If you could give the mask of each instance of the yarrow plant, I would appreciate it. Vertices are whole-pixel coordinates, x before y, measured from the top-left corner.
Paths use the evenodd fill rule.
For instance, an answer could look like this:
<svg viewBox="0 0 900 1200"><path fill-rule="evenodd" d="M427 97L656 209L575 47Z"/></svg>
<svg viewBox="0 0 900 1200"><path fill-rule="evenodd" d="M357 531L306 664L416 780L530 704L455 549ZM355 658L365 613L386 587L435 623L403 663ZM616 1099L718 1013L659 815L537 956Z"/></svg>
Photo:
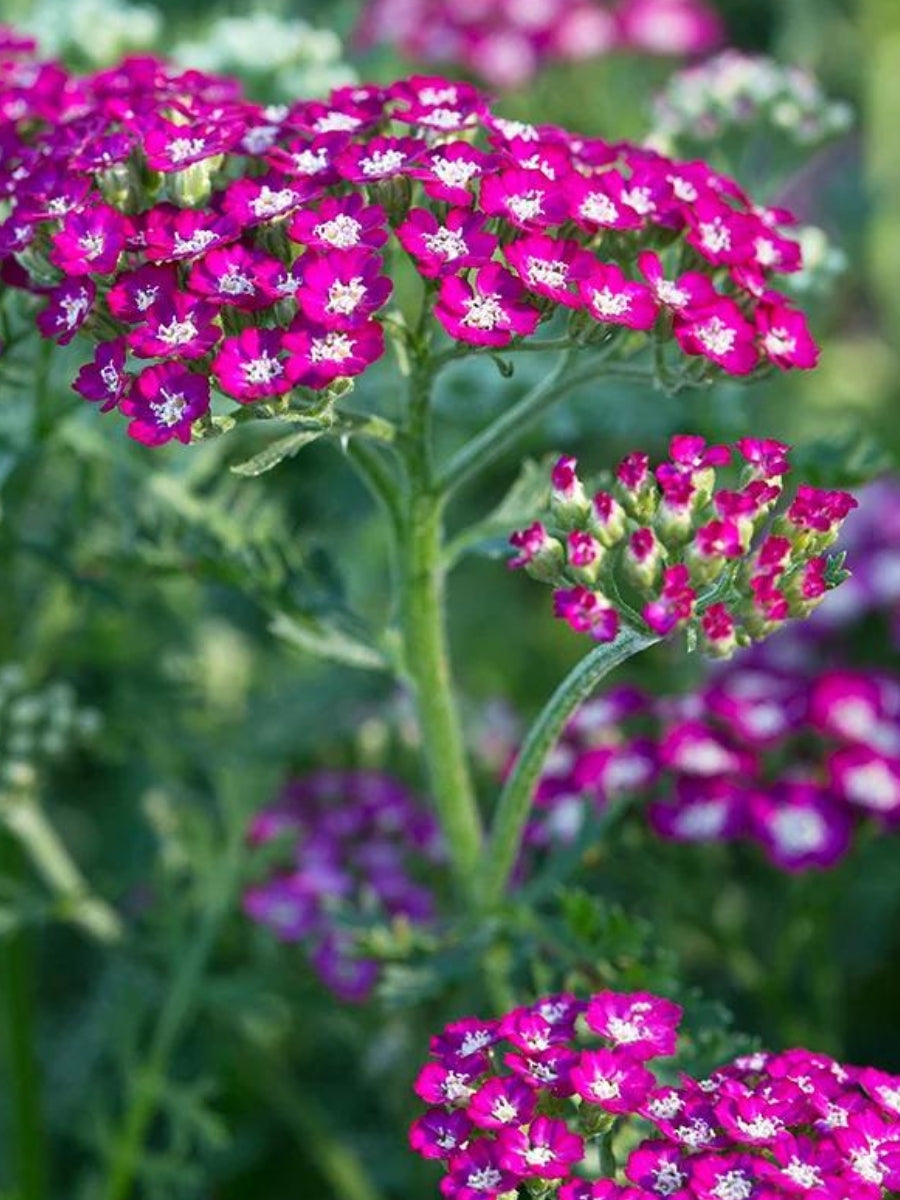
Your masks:
<svg viewBox="0 0 900 1200"><path fill-rule="evenodd" d="M615 331L649 334L663 363L667 345L698 361L697 382L714 369L742 376L766 365L810 367L816 356L803 316L771 288L771 274L799 270L800 252L783 231L788 213L758 208L738 185L697 162L680 164L645 149L502 120L473 86L428 78L339 90L326 102L306 101L275 111L245 101L236 83L143 58L79 79L16 48L0 64L0 85L7 96L6 217L0 229L5 281L44 301L37 323L43 336L67 345L80 331L96 343L95 356L74 383L87 400L128 417L130 435L152 446L209 429L211 388L239 406L268 402L309 411L314 396L364 372L385 352L385 305L393 288L386 255L401 247L406 266L421 275L425 298L418 332L392 321L390 331L420 354L441 328L460 352L513 347L556 314L567 319L566 345L611 345ZM640 346L625 339L625 356Z"/></svg>
<svg viewBox="0 0 900 1200"><path fill-rule="evenodd" d="M651 470L648 455L637 451L624 459L616 469L613 486L589 496L576 471L574 458L561 458L552 471L549 526L539 521L509 539L517 552L509 565L524 568L534 577L553 586L555 615L600 643L614 641L623 623L664 635L685 627L714 656L727 657L739 646L766 637L790 618L807 616L843 575L841 559L823 554L835 541L843 521L856 503L851 494L799 485L791 502L778 510L789 465L787 445L773 441L742 439L735 447L709 446L698 436L673 437L668 461ZM717 472L731 463L733 452L744 467L739 488L716 488Z"/></svg>
<svg viewBox="0 0 900 1200"><path fill-rule="evenodd" d="M303 943L321 980L344 1001L365 1001L378 977L378 962L361 954L353 924L402 922L424 925L436 915L431 889L415 878L425 864L439 864L443 858L437 824L401 784L386 775L363 771L321 771L289 780L272 805L257 812L247 834L253 847L263 847L273 842L285 843L290 865L277 868L268 878L245 891L244 912L253 920L272 930L281 941Z"/></svg>
<svg viewBox="0 0 900 1200"><path fill-rule="evenodd" d="M676 1054L681 1008L655 994L603 991L582 1000L568 993L547 996L495 1019L468 1018L453 1022L431 1041L431 1059L416 1078L415 1091L429 1107L411 1126L410 1141L415 1152L442 1165L441 1194L454 1200L533 1195L570 1200L649 1200L654 1197L695 1200L776 1200L798 1196L881 1200L900 1188L900 1078L874 1069L846 1066L822 1054L796 1049L777 1054L761 1052L736 1058L702 1079L675 1072L665 1060Z"/></svg>
<svg viewBox="0 0 900 1200"><path fill-rule="evenodd" d="M362 43L383 42L395 45L408 57L425 63L452 63L471 71L494 87L507 88L524 85L548 62L596 58L619 49L648 54L678 56L695 55L709 50L721 41L724 31L714 8L703 0L503 0L465 0L461 3L437 0L369 0L358 29Z"/></svg>

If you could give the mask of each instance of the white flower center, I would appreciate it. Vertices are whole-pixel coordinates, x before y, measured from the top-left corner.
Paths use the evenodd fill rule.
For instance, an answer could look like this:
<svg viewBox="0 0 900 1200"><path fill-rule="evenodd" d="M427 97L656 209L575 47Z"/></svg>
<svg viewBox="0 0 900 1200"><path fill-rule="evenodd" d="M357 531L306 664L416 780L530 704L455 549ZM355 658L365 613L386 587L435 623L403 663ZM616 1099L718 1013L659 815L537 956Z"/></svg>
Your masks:
<svg viewBox="0 0 900 1200"><path fill-rule="evenodd" d="M334 111L317 119L314 126L316 132L320 133L335 132L351 132L358 128L361 123L359 119L348 114Z"/></svg>
<svg viewBox="0 0 900 1200"><path fill-rule="evenodd" d="M653 1117L662 1120L670 1120L677 1116L683 1107L683 1101L677 1094L673 1093L668 1095L654 1098L648 1105L648 1110Z"/></svg>
<svg viewBox="0 0 900 1200"><path fill-rule="evenodd" d="M145 312L154 304L159 294L159 285L153 285L136 289L134 296L134 303L139 312Z"/></svg>
<svg viewBox="0 0 900 1200"><path fill-rule="evenodd" d="M786 809L774 815L771 825L773 835L780 848L789 854L799 854L820 849L827 842L828 830L827 823L819 813L813 810Z"/></svg>
<svg viewBox="0 0 900 1200"><path fill-rule="evenodd" d="M183 238L177 231L174 236L174 250L177 255L184 255L200 252L219 239L213 231L200 229L196 231L187 238Z"/></svg>
<svg viewBox="0 0 900 1200"><path fill-rule="evenodd" d="M690 297L686 291L673 282L664 280L660 280L655 286L656 295L660 302L674 309L681 309L688 304Z"/></svg>
<svg viewBox="0 0 900 1200"><path fill-rule="evenodd" d="M506 201L507 206L509 210L518 221L532 220L542 213L544 194L539 190L533 189L527 192L516 195L509 196Z"/></svg>
<svg viewBox="0 0 900 1200"><path fill-rule="evenodd" d="M338 214L337 216L314 227L313 234L316 239L326 243L337 249L345 249L354 247L359 244L362 230L361 224L354 218L345 214Z"/></svg>
<svg viewBox="0 0 900 1200"><path fill-rule="evenodd" d="M623 202L630 207L640 216L645 216L654 211L655 207L649 188L642 187L623 189L621 196Z"/></svg>
<svg viewBox="0 0 900 1200"><path fill-rule="evenodd" d="M579 206L579 215L585 219L601 225L613 224L618 219L619 210L612 200L605 194L600 191L586 196Z"/></svg>
<svg viewBox="0 0 900 1200"><path fill-rule="evenodd" d="M511 1124L518 1119L518 1109L505 1097L500 1097L494 1103L491 1108L491 1115L497 1121L503 1124Z"/></svg>
<svg viewBox="0 0 900 1200"><path fill-rule="evenodd" d="M795 1156L784 1169L784 1173L791 1181L808 1190L823 1186L823 1180L819 1168L813 1164L805 1163Z"/></svg>
<svg viewBox="0 0 900 1200"><path fill-rule="evenodd" d="M255 217L267 218L282 214L295 204L297 200L297 194L292 188L272 189L265 185L261 188L260 194L250 201L250 207Z"/></svg>
<svg viewBox="0 0 900 1200"><path fill-rule="evenodd" d="M156 339L168 346L183 346L198 336L198 331L192 316L188 315L184 320L173 319L167 324L161 324L157 326Z"/></svg>
<svg viewBox="0 0 900 1200"><path fill-rule="evenodd" d="M324 338L317 338L312 340L310 355L311 361L315 363L322 361L340 363L353 356L353 342L347 334L331 330Z"/></svg>
<svg viewBox="0 0 900 1200"><path fill-rule="evenodd" d="M589 1089L592 1095L599 1100L607 1100L617 1098L621 1096L621 1089L620 1080L609 1077L600 1077L591 1082Z"/></svg>
<svg viewBox="0 0 900 1200"><path fill-rule="evenodd" d="M890 812L897 806L900 799L900 791L897 781L883 762L874 761L863 766L853 768L844 775L844 785L850 801L870 810L881 812Z"/></svg>
<svg viewBox="0 0 900 1200"><path fill-rule="evenodd" d="M733 349L736 339L736 332L719 317L715 316L704 324L695 327L695 335L703 347L711 354L721 356L727 354Z"/></svg>
<svg viewBox="0 0 900 1200"><path fill-rule="evenodd" d="M688 180L679 176L669 176L676 198L683 202L692 203L697 200L699 194L695 186Z"/></svg>
<svg viewBox="0 0 900 1200"><path fill-rule="evenodd" d="M864 1181L880 1185L885 1175L885 1171L879 1160L875 1148L871 1147L867 1149L850 1150L850 1155L853 1169Z"/></svg>
<svg viewBox="0 0 900 1200"><path fill-rule="evenodd" d="M475 1030L467 1033L464 1038L460 1048L460 1053L463 1058L476 1053L491 1044L491 1035L485 1030Z"/></svg>
<svg viewBox="0 0 900 1200"><path fill-rule="evenodd" d="M768 331L764 339L764 345L768 353L773 356L791 354L795 352L797 344L796 339L791 336L785 328L777 327Z"/></svg>
<svg viewBox="0 0 900 1200"><path fill-rule="evenodd" d="M466 1184L469 1189L478 1192L496 1192L502 1180L502 1173L495 1167L484 1167L471 1172L467 1177Z"/></svg>
<svg viewBox="0 0 900 1200"><path fill-rule="evenodd" d="M462 117L459 111L447 108L434 108L427 115L422 117L422 124L439 129L455 129L459 127L462 121Z"/></svg>
<svg viewBox="0 0 900 1200"><path fill-rule="evenodd" d="M315 175L327 170L330 165L330 156L324 147L317 150L306 149L293 153L291 157L295 168L298 173L304 175Z"/></svg>
<svg viewBox="0 0 900 1200"><path fill-rule="evenodd" d="M431 168L433 173L445 187L465 187L472 178L480 173L480 169L477 163L469 160L459 159L454 160L438 158L433 161Z"/></svg>
<svg viewBox="0 0 900 1200"><path fill-rule="evenodd" d="M467 313L462 319L462 324L481 330L492 330L498 327L508 327L507 315L495 295L485 296L476 296L463 302Z"/></svg>
<svg viewBox="0 0 900 1200"><path fill-rule="evenodd" d="M233 296L254 294L255 288L252 278L247 275L236 266L232 266L217 282L218 289L222 294Z"/></svg>
<svg viewBox="0 0 900 1200"><path fill-rule="evenodd" d="M433 254L447 262L452 261L467 254L468 248L466 241L461 233L442 227L436 233L423 235L423 241L429 252Z"/></svg>
<svg viewBox="0 0 900 1200"><path fill-rule="evenodd" d="M735 1170L724 1173L712 1189L710 1194L718 1200L749 1200L753 1192L753 1183L742 1170Z"/></svg>
<svg viewBox="0 0 900 1200"><path fill-rule="evenodd" d="M466 1076L450 1071L443 1082L442 1090L447 1102L452 1103L462 1100L467 1100L474 1094L474 1090L469 1084Z"/></svg>
<svg viewBox="0 0 900 1200"><path fill-rule="evenodd" d="M630 1021L614 1016L607 1018L606 1025L609 1037L622 1044L632 1043L639 1040L645 1035L646 1031L642 1023L638 1021Z"/></svg>
<svg viewBox="0 0 900 1200"><path fill-rule="evenodd" d="M331 314L350 315L354 312L365 297L367 290L360 275L345 283L340 281L333 282L329 289L327 302L325 306L326 311Z"/></svg>
<svg viewBox="0 0 900 1200"><path fill-rule="evenodd" d="M527 280L530 285L545 286L551 289L560 290L565 288L568 280L569 269L565 263L531 257L527 260L526 271Z"/></svg>
<svg viewBox="0 0 900 1200"><path fill-rule="evenodd" d="M600 289L592 289L591 297L593 306L602 317L615 316L620 316L628 313L631 307L631 299L627 294L614 292L608 287Z"/></svg>
<svg viewBox="0 0 900 1200"><path fill-rule="evenodd" d="M109 392L113 392L118 389L120 382L120 374L114 364L109 363L100 369L100 377L104 385Z"/></svg>
<svg viewBox="0 0 900 1200"><path fill-rule="evenodd" d="M202 155L206 144L203 138L178 137L168 143L168 150L169 156L174 163L180 163L189 158L196 158Z"/></svg>
<svg viewBox="0 0 900 1200"><path fill-rule="evenodd" d="M71 329L76 326L89 310L90 302L87 292L83 290L76 296L69 296L61 299L60 304L67 328Z"/></svg>
<svg viewBox="0 0 900 1200"><path fill-rule="evenodd" d="M664 1196L670 1196L679 1190L687 1179L686 1174L679 1169L675 1162L662 1162L654 1173L654 1181L653 1190L658 1194Z"/></svg>
<svg viewBox="0 0 900 1200"><path fill-rule="evenodd" d="M103 251L105 244L105 237L102 233L97 232L86 234L78 238L78 245L84 253L84 257L89 261L96 259Z"/></svg>
<svg viewBox="0 0 900 1200"><path fill-rule="evenodd" d="M284 368L277 358L269 355L268 351L264 351L257 357L241 364L241 368L246 384L266 384L282 376L284 372Z"/></svg>
<svg viewBox="0 0 900 1200"><path fill-rule="evenodd" d="M704 247L712 253L720 253L731 248L732 241L730 232L723 222L721 218L717 217L710 222L701 222L699 226L700 239Z"/></svg>
<svg viewBox="0 0 900 1200"><path fill-rule="evenodd" d="M161 401L151 402L149 406L159 424L170 428L180 423L187 406L187 400L183 393L170 391L164 387L160 389Z"/></svg>
<svg viewBox="0 0 900 1200"><path fill-rule="evenodd" d="M546 1146L534 1146L527 1149L523 1157L528 1164L532 1166L544 1167L555 1161L556 1155L553 1150Z"/></svg>
<svg viewBox="0 0 900 1200"><path fill-rule="evenodd" d="M751 1140L760 1140L767 1141L775 1137L783 1129L783 1124L780 1120L759 1115L748 1121L737 1118L736 1123L744 1135Z"/></svg>
<svg viewBox="0 0 900 1200"><path fill-rule="evenodd" d="M367 157L361 159L359 165L364 175L370 178L377 178L395 173L402 167L406 160L406 155L395 148L383 151L375 150Z"/></svg>

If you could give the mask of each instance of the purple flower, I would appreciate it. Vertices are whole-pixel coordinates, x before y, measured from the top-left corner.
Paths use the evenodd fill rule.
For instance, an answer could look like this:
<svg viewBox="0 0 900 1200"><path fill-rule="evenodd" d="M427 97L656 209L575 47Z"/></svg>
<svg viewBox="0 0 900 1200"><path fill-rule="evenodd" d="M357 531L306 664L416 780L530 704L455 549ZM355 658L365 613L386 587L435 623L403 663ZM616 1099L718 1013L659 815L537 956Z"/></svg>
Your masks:
<svg viewBox="0 0 900 1200"><path fill-rule="evenodd" d="M51 261L69 276L102 275L111 273L115 268L125 244L125 223L121 213L107 205L97 204L91 207L70 212L64 217L61 228L52 238L53 245L49 256Z"/></svg>
<svg viewBox="0 0 900 1200"><path fill-rule="evenodd" d="M121 411L131 418L127 431L129 436L149 446L155 446L176 439L186 444L190 441L193 423L209 411L209 382L203 375L192 373L176 362L168 362L147 368L138 375L128 397L120 402Z"/></svg>
<svg viewBox="0 0 900 1200"><path fill-rule="evenodd" d="M245 404L266 397L285 394L292 386L287 374L283 335L277 330L264 330L249 327L236 336L224 339L210 368L222 392Z"/></svg>
<svg viewBox="0 0 900 1200"><path fill-rule="evenodd" d="M125 369L126 348L123 339L100 343L96 349L93 362L82 367L72 387L90 401L100 403L102 412L110 411L128 392L133 378Z"/></svg>

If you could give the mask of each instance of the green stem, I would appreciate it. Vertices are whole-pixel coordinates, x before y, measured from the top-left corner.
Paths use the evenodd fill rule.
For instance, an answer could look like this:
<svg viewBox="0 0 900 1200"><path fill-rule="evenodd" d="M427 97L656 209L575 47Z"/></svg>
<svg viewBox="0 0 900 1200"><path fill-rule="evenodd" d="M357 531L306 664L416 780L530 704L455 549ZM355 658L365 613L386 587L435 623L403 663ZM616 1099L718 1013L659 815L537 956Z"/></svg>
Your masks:
<svg viewBox="0 0 900 1200"><path fill-rule="evenodd" d="M412 374L406 463L409 485L408 510L401 549L403 658L416 702L432 794L458 885L463 892L472 887L482 844L482 828L465 749L452 678L446 629L443 552L443 498L431 483L429 410L432 373L422 366Z"/></svg>
<svg viewBox="0 0 900 1200"><path fill-rule="evenodd" d="M40 1087L40 1074L35 1049L34 1013L35 1005L31 951L27 932L19 928L0 940L0 999L6 1027L8 1058L7 1064L9 1093L12 1116L13 1156L18 1200L43 1200L47 1194L47 1164ZM14 877L22 873L22 852L7 839L3 839L4 865Z"/></svg>
<svg viewBox="0 0 900 1200"><path fill-rule="evenodd" d="M198 931L183 956L154 1028L147 1057L133 1078L121 1129L113 1144L107 1184L103 1193L105 1200L126 1200L132 1193L141 1158L145 1137L156 1115L170 1060L186 1025L196 1009L204 977L222 925L232 911L241 858L241 822L230 815L226 850L218 865Z"/></svg>
<svg viewBox="0 0 900 1200"><path fill-rule="evenodd" d="M401 487L387 465L384 456L377 447L355 438L351 438L346 447L346 453L358 474L374 497L382 504L390 520L394 532L398 533L403 526L405 501Z"/></svg>
<svg viewBox="0 0 900 1200"><path fill-rule="evenodd" d="M624 628L614 642L598 646L580 660L555 691L531 727L510 775L501 792L489 839L484 852L479 877L482 884L482 900L486 907L492 907L501 901L517 857L537 786L547 758L571 716L608 673L659 640L658 636Z"/></svg>
<svg viewBox="0 0 900 1200"><path fill-rule="evenodd" d="M0 795L0 820L17 839L38 872L53 892L63 918L79 926L98 941L111 942L121 937L122 929L118 915L104 901L91 893L89 886L47 817L36 796L29 793Z"/></svg>

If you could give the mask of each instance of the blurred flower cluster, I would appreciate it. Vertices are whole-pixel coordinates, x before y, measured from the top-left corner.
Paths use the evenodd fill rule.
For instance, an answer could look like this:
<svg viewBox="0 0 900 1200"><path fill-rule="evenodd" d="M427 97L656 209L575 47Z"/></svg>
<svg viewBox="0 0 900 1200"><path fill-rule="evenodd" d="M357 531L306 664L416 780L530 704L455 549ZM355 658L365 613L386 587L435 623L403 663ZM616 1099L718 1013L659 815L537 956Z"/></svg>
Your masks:
<svg viewBox="0 0 900 1200"><path fill-rule="evenodd" d="M305 943L312 965L326 986L346 1001L363 1001L378 979L379 964L362 954L358 937L367 927L393 923L421 924L429 922L435 914L432 891L417 878L442 859L438 826L401 783L388 776L370 771L322 771L289 780L273 804L257 813L247 834L250 844L259 848L275 842L288 853L289 865L279 864L266 880L247 889L243 905L248 917L272 930L281 941Z"/></svg>
<svg viewBox="0 0 900 1200"><path fill-rule="evenodd" d="M336 91L327 102L302 101L278 110L249 103L235 81L139 58L80 79L9 47L0 63L0 112L5 112L7 151L2 171L10 209L0 231L3 281L46 299L37 321L41 334L65 345L82 329L99 345L75 388L105 411L117 408L130 418L129 434L148 444L190 439L195 424L209 425L210 376L224 395L243 404L318 392L366 370L384 352L384 328L377 315L392 291L385 249L394 234L423 280L437 323L464 347L500 347L532 333L557 311L568 315L572 342L606 341L618 327L652 332L659 356L677 327L677 348L731 373L747 374L759 363L809 367L816 357L802 316L771 289L771 274L800 269L799 247L780 231L790 214L759 208L737 184L700 162L680 164L648 150L504 120L468 85L426 78ZM645 283L631 278L640 258Z"/></svg>
<svg viewBox="0 0 900 1200"><path fill-rule="evenodd" d="M703 62L676 72L655 102L653 143L670 152L683 153L696 143L711 143L736 130L759 126L782 134L796 147L812 147L848 130L853 121L852 111L848 103L828 99L815 75L794 65L783 65L768 57L751 55L729 48Z"/></svg>
<svg viewBox="0 0 900 1200"><path fill-rule="evenodd" d="M601 489L589 498L572 458L560 459L553 471L548 527L540 520L510 538L517 553L509 565L524 568L534 577L554 587L554 612L575 630L603 643L614 641L622 625L648 629L661 636L686 627L713 657L728 657L740 645L765 638L791 618L807 616L844 575L839 558L825 555L856 502L849 493L800 485L780 512L785 476L790 470L787 445L772 440L742 439L734 446L708 446L702 438L682 434L671 439L670 459L652 471L648 454L635 452L619 463L611 490ZM771 309L766 317L773 346L784 359L814 357L813 345L801 334L789 309ZM732 312L723 307L708 319L735 331L730 356L744 352ZM743 465L738 488L717 488L717 473L731 464L733 456ZM676 338L692 341L696 333L675 324Z"/></svg>
<svg viewBox="0 0 900 1200"><path fill-rule="evenodd" d="M0 666L0 790L26 790L33 786L42 767L61 758L76 744L94 734L100 726L100 716L95 710L79 707L74 690L69 684L58 680L38 687L31 683L24 668L15 662Z"/></svg>
<svg viewBox="0 0 900 1200"><path fill-rule="evenodd" d="M411 1127L410 1144L419 1154L444 1164L441 1193L450 1200L483 1200L522 1193L568 1200L780 1200L798 1196L879 1200L900 1188L900 1078L869 1068L846 1067L825 1055L801 1049L741 1056L701 1080L682 1073L677 1083L662 1082L649 1064L676 1053L681 1010L677 1004L652 994L603 991L583 1001L570 994L552 995L493 1019L468 1018L452 1023L431 1040L431 1061L420 1071L414 1090L430 1107Z"/></svg>
<svg viewBox="0 0 900 1200"><path fill-rule="evenodd" d="M404 55L423 63L451 64L474 74L496 88L513 88L525 85L547 62L590 59L618 50L673 56L695 55L709 50L722 40L723 30L714 8L704 0L369 0L358 30L363 44L383 42L397 46Z"/></svg>

